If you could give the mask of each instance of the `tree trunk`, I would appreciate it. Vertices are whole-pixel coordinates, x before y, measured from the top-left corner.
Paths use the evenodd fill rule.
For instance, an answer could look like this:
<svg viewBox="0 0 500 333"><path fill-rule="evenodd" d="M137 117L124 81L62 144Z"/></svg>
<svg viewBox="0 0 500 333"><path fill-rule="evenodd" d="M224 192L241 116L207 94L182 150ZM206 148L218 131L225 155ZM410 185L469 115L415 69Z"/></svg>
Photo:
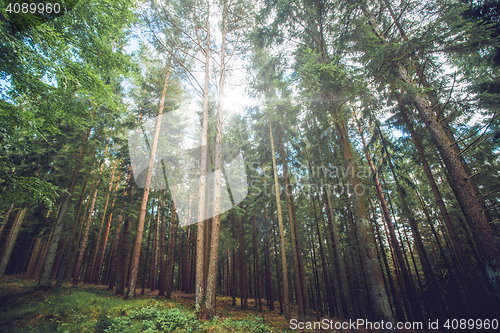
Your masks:
<svg viewBox="0 0 500 333"><path fill-rule="evenodd" d="M153 172L155 159L156 151L160 129L161 128L162 116L170 73L170 65L167 70L166 76L163 88L162 96L160 101L159 112L157 117L154 135L150 155L149 164L141 206L136 235L132 256L132 263L130 272L129 291L126 299L133 299L135 296L135 291L137 282L141 247L143 230L144 230L144 225L146 214L146 208L150 189L149 189Z"/></svg>
<svg viewBox="0 0 500 333"><path fill-rule="evenodd" d="M169 234L170 236L168 240L169 244L168 245L167 257L166 274L166 298L171 298L171 294L173 290L174 282L174 266L175 254L176 232L176 224L175 207L175 203L172 208L172 212L170 228ZM175 188L174 190L174 197L175 195Z"/></svg>
<svg viewBox="0 0 500 333"><path fill-rule="evenodd" d="M52 233L50 241L50 247L48 251L41 277L38 284L37 288L46 289L49 287L49 280L52 270L60 239L60 236L63 229L65 219L70 202L72 194L76 185L76 181L79 173L79 165L83 159L85 151L85 146L82 148L74 168L73 173L68 190L68 194L65 198ZM88 140L90 133L90 128L89 130L84 141Z"/></svg>
<svg viewBox="0 0 500 333"><path fill-rule="evenodd" d="M375 317L377 320L381 320L394 322L393 315L385 288L383 276L376 252L376 245L374 236L368 218L363 195L364 191L360 194L358 187L364 188L358 179L356 170L356 165L350 141L348 135L346 122L342 121L335 124L342 158L347 177L346 182L351 188L351 198L354 210L354 218L359 244L359 248L365 275L369 277L368 281L368 290L373 302Z"/></svg>
<svg viewBox="0 0 500 333"><path fill-rule="evenodd" d="M23 209L19 211L9 233L8 241L6 243L6 247L5 247L0 265L0 280L4 276L14 245L17 239L18 234L26 213L28 207L24 207Z"/></svg>
<svg viewBox="0 0 500 333"><path fill-rule="evenodd" d="M118 259L118 251L120 243L120 234L122 226L123 219L123 215L121 214L120 213L118 220L118 225L116 231L115 240L114 238L112 250L110 256L110 264L108 282L108 289L111 290L114 288L116 280L116 270Z"/></svg>
<svg viewBox="0 0 500 333"><path fill-rule="evenodd" d="M255 275L257 287L258 307L258 312L262 312L262 287L260 269L259 257L258 248L257 235L256 228L255 215L252 219L253 229L254 252L255 266Z"/></svg>
<svg viewBox="0 0 500 333"><path fill-rule="evenodd" d="M156 290L157 282L157 275L158 271L157 267L158 257L157 252L159 237L159 226L160 222L159 203L157 206L157 213L155 231L154 238L154 242L152 255L151 282L151 292L154 292Z"/></svg>
<svg viewBox="0 0 500 333"><path fill-rule="evenodd" d="M14 207L14 203L12 203L9 208L7 212L3 218L4 222L3 223L0 227L0 240L2 236L7 224L12 211Z"/></svg>
<svg viewBox="0 0 500 333"><path fill-rule="evenodd" d="M236 217L238 222L239 230L238 234L239 244L239 256L240 278L240 292L241 290L240 298L241 308L245 310L248 309L247 296L248 298L247 291L247 283L248 281L246 267L246 253L245 239L244 237L245 233L243 223L241 217Z"/></svg>
<svg viewBox="0 0 500 333"><path fill-rule="evenodd" d="M391 242L396 254L396 255L403 279L406 290L408 294L409 302L413 316L412 320L417 321L424 321L423 315L418 297L413 285L411 277L407 266L404 261L402 252L394 230L394 228L387 205L376 170L369 153L361 126L358 121L356 114L354 112L354 116L364 149L365 155L371 171L374 175L374 181L377 192L382 210L384 219L388 227ZM383 147L388 156L388 152L383 137L382 139ZM381 136L382 134L379 127L378 128Z"/></svg>
<svg viewBox="0 0 500 333"><path fill-rule="evenodd" d="M123 224L123 228L122 232L119 251L118 258L117 262L118 266L116 282L116 289L115 293L118 295L124 295L126 282L128 274L129 266L129 237L130 221L130 217L127 215ZM129 204L131 207L133 200L133 182L130 176L129 180L127 192L124 194L129 196ZM130 164L128 169L129 175L132 171L132 167Z"/></svg>
<svg viewBox="0 0 500 333"><path fill-rule="evenodd" d="M275 299L274 290L274 286L272 278L271 265L270 249L269 234L269 229L267 211L267 203L264 203L264 210L265 214L264 227L266 231L265 240L265 247L266 269L266 284L267 294L268 294L267 298L269 305L269 311L274 312L275 310L275 305L274 303Z"/></svg>
<svg viewBox="0 0 500 333"><path fill-rule="evenodd" d="M208 126L209 93L210 75L210 29L209 25L210 9L210 4L207 2L207 10L206 29L207 35L205 48L201 50L205 57L205 68L203 104L202 130L201 141L201 155L199 191L197 236L196 249L196 270L195 293L196 291L195 308L196 312L200 312L201 306L205 299L205 292L206 288L205 279L204 245L205 237L204 231L205 227L205 213L207 208L205 205L207 160Z"/></svg>
<svg viewBox="0 0 500 333"><path fill-rule="evenodd" d="M83 257L86 247L87 240L90 226L94 210L95 202L96 202L97 194L101 180L101 178L99 178L96 185L90 206L89 210L86 224L85 229L83 233L82 241L73 277L72 283L74 284L78 283L80 275L80 271L82 266L83 261ZM104 166L104 161L101 165L101 173Z"/></svg>
<svg viewBox="0 0 500 333"><path fill-rule="evenodd" d="M171 298L171 294L173 290L174 274L175 245L176 241L176 219L175 204L177 192L177 165L175 168L175 181L172 195L173 201L171 219L169 235L169 241L167 254L166 275L166 298ZM177 150L177 157L179 156L179 152Z"/></svg>
<svg viewBox="0 0 500 333"><path fill-rule="evenodd" d="M473 187L469 181L469 177L453 147L441 123L437 118L434 113L431 106L421 93L415 93L411 98L416 108L430 135L432 141L438 150L443 161L448 171L451 180L450 185L456 197L462 211L471 228L484 264L483 268L487 277L492 293L496 296L497 302L500 297L500 252L487 219L482 209ZM417 91L418 89L400 62L396 62L394 69L402 84ZM365 4L362 4L362 9L376 35L382 42L386 42L381 33L374 17L369 11Z"/></svg>
<svg viewBox="0 0 500 333"><path fill-rule="evenodd" d="M223 115L223 100L225 84L226 66L226 62L225 58L226 54L226 38L227 28L226 24L227 16L227 3L223 0L222 23L222 42L220 55L220 76L218 88L217 119L216 127L214 181L214 200L211 239L210 258L208 267L208 271L205 300L204 301L206 309L205 313L201 313L201 317L210 318L215 317L216 299L216 286L218 262L219 250L219 238L221 206L222 174L222 137Z"/></svg>
<svg viewBox="0 0 500 333"><path fill-rule="evenodd" d="M112 173L104 208L103 215L101 223L101 229L99 232L99 249L97 253L96 265L96 269L94 270L93 283L95 284L99 284L100 277L104 258L104 255L106 247L113 214L113 210L115 201L116 194L112 201L111 210L108 218L108 222L104 233L102 236L102 241L100 236L103 227L108 205L109 195L111 193L117 161L116 159L113 166ZM116 192L118 188L120 176L119 178L118 176L115 191Z"/></svg>
<svg viewBox="0 0 500 333"><path fill-rule="evenodd" d="M79 218L81 207L85 196L85 192L88 180L88 176L87 176L84 183L82 190L80 199L77 208L73 225L72 225L68 241L68 245L65 248L61 265L57 278L55 286L57 288L61 287L63 280L67 270L71 248L73 245L73 240L75 232Z"/></svg>
<svg viewBox="0 0 500 333"><path fill-rule="evenodd" d="M283 221L281 207L280 191L278 178L277 171L277 166L275 153L274 140L272 130L272 125L270 117L269 120L269 124L272 154L273 168L275 188L277 208L278 214L278 226L280 238L280 244L282 264L283 284L284 294L283 298L284 302L284 312L286 320L290 320L291 316L290 309L289 293L288 278L288 271L286 255L285 248L285 242L286 242L284 234Z"/></svg>
<svg viewBox="0 0 500 333"><path fill-rule="evenodd" d="M162 213L161 220L159 246L159 263L160 267L159 278L159 296L165 296L166 288L166 278L165 274L166 266L165 259L166 261L165 254L165 219ZM163 197L161 199L161 207L163 208L165 204ZM165 194L165 192L162 193Z"/></svg>
<svg viewBox="0 0 500 333"><path fill-rule="evenodd" d="M152 219L149 219L148 236L147 242L146 245L146 253L144 265L142 278L141 285L141 295L144 294L146 287L149 260L150 246L151 237L152 229Z"/></svg>
<svg viewBox="0 0 500 333"><path fill-rule="evenodd" d="M290 221L292 251L294 260L296 292L297 303L298 313L298 321L305 321L305 314L303 294L304 292L303 284L301 280L301 271L299 261L299 255L297 245L297 233L295 224L294 217L292 210L291 195L291 184L289 184L289 181L287 169L287 164L284 149L283 150L282 134L281 127L280 129L279 140L281 148L282 161L283 165L283 175L285 182L285 192L287 201L289 221Z"/></svg>

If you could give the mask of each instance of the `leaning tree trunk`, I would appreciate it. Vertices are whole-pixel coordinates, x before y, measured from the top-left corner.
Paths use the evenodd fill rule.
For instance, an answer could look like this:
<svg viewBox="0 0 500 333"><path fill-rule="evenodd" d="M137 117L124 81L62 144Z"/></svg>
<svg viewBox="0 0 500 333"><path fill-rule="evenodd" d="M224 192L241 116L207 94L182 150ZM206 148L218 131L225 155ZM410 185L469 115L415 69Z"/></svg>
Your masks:
<svg viewBox="0 0 500 333"><path fill-rule="evenodd" d="M1 279L4 275L15 243L22 223L24 219L27 209L25 206L22 210L20 210L11 228L4 252L3 253L2 260L0 264L0 277Z"/></svg>
<svg viewBox="0 0 500 333"><path fill-rule="evenodd" d="M74 222L71 228L70 235L68 240L68 244L65 248L61 265L57 278L55 286L57 287L61 287L67 268L69 260L70 253L70 249L73 244L73 240L75 232L79 218L81 207L85 196L85 192L88 180L88 176L87 176L84 183L82 190L80 199L76 210Z"/></svg>
<svg viewBox="0 0 500 333"><path fill-rule="evenodd" d="M274 312L275 310L275 305L274 303L275 299L274 290L274 286L272 278L271 267L270 247L269 236L269 229L267 211L267 201L264 205L265 218L264 222L264 226L266 231L265 238L265 246L266 280L268 295L269 311Z"/></svg>
<svg viewBox="0 0 500 333"><path fill-rule="evenodd" d="M196 253L196 271L195 290L196 294L195 303L195 308L196 312L200 312L201 306L205 299L206 284L205 283L205 262L204 257L205 253L204 249L205 237L205 221L206 206L205 202L206 198L206 181L207 161L208 125L209 92L210 76L210 47L209 8L208 3L207 14L207 20L206 24L207 30L206 48L201 50L205 56L205 80L204 85L203 108L202 130L201 141L201 157L199 185L198 219L197 230Z"/></svg>
<svg viewBox="0 0 500 333"><path fill-rule="evenodd" d="M285 246L286 241L284 235L283 219L282 215L280 194L278 177L277 172L277 166L275 153L274 140L272 130L272 125L270 117L269 120L269 124L271 144L272 156L274 178L276 199L278 216L278 230L280 237L280 248L282 263L283 288L284 292L283 298L285 319L289 321L291 317L289 296L288 273L287 261L286 257Z"/></svg>
<svg viewBox="0 0 500 333"><path fill-rule="evenodd" d="M170 73L170 67L168 67L161 97L158 115L156 119L156 123L153 141L151 148L149 163L141 205L140 213L134 246L132 254L132 263L130 272L129 291L126 299L131 299L135 298L135 291L137 282L139 266L140 254L146 211L147 203L149 195L151 180L153 172L155 159L156 151L162 119L162 116Z"/></svg>
<svg viewBox="0 0 500 333"><path fill-rule="evenodd" d="M175 254L176 232L176 213L175 204L177 192L177 165L175 171L175 180L173 186L173 190L172 197L173 201L170 227L169 236L169 241L167 253L166 272L166 298L170 299L173 290L174 284L174 264ZM177 157L179 156L179 152L177 150Z"/></svg>
<svg viewBox="0 0 500 333"><path fill-rule="evenodd" d="M368 217L364 197L364 190L361 194L359 188L364 189L357 176L355 160L345 121L340 121L335 124L340 151L347 177L346 181L352 190L351 195L352 204L354 209L353 216L357 234L357 239L359 243L359 250L365 275L367 278L368 291L373 303L373 311L377 320L381 320L394 322L393 314L390 305L376 249L376 244L375 239ZM388 332L392 330L384 330Z"/></svg>
<svg viewBox="0 0 500 333"><path fill-rule="evenodd" d="M104 254L107 243L113 213L112 211L114 206L115 198L113 199L107 225L101 240L101 234L105 219L109 201L109 196L111 192L116 168L117 161L116 159L113 166L112 173L110 183L106 199L101 223L101 227L99 231L98 242L98 251L95 252L95 260L93 260L93 277L92 282L97 285L99 282L104 258ZM119 182L119 176L117 179L116 189L118 188Z"/></svg>
<svg viewBox="0 0 500 333"><path fill-rule="evenodd" d="M85 146L82 148L75 166L68 190L68 193L65 198L50 239L50 245L40 279L37 288L45 289L49 287L49 280L55 260L56 255L61 233L63 229L65 219L76 183L79 172L79 166L83 158L85 151ZM84 141L87 141L89 137L91 129L89 128L86 137Z"/></svg>
<svg viewBox="0 0 500 333"><path fill-rule="evenodd" d="M468 175L459 157L456 153L441 123L437 118L433 111L431 106L422 94L418 92L418 88L406 71L402 64L398 61L393 68L402 85L411 90L409 95L416 108L430 135L431 140L438 150L450 176L450 185L456 197L462 211L471 228L484 264L483 268L488 280L492 293L496 296L497 300L500 298L500 251L488 221L482 209L473 187L469 181ZM368 9L364 3L362 9L375 34L383 43L387 43L384 38L373 15Z"/></svg>
<svg viewBox="0 0 500 333"><path fill-rule="evenodd" d="M394 226L391 219L389 211L376 170L367 147L363 132L355 113L354 114L355 122L356 122L363 146L366 158L371 171L374 175L374 181L382 210L384 219L387 225L389 232L390 239L396 255L403 280L408 296L410 308L412 309L411 313L413 316L413 320L423 321L423 314L417 294L414 288L408 268L404 260L402 252L394 230ZM387 154L384 140L383 146Z"/></svg>
<svg viewBox="0 0 500 333"><path fill-rule="evenodd" d="M301 281L301 272L299 260L299 256L297 244L297 237L298 237L292 209L291 195L292 195L290 188L291 188L291 184L289 184L289 181L287 169L287 163L284 150L282 139L282 135L281 126L279 126L279 141L281 148L282 161L283 169L283 175L285 182L285 193L287 201L288 212L290 224L291 233L291 237L292 251L294 260L296 292L297 303L298 313L298 320L302 322L305 318L304 300L303 299L304 294L303 281Z"/></svg>
<svg viewBox="0 0 500 333"><path fill-rule="evenodd" d="M160 229L159 250L159 263L160 267L159 272L159 296L164 296L166 289L165 266L165 219L162 213ZM161 199L161 206L163 209L165 202L163 196Z"/></svg>
<svg viewBox="0 0 500 333"><path fill-rule="evenodd" d="M86 224L82 239L82 241L74 273L72 283L74 284L78 283L84 255L87 243L87 240L94 209L98 191L100 183L102 179L100 177L105 164L104 162L104 158L106 154L108 146L106 146L103 159L100 170L99 178L96 185L89 210Z"/></svg>

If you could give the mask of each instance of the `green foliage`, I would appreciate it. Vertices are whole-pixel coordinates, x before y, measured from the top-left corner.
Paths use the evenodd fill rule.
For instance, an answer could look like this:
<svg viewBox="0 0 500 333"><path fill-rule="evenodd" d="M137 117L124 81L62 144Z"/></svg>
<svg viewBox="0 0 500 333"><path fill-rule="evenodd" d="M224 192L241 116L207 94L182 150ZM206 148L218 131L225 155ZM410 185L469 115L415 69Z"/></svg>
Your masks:
<svg viewBox="0 0 500 333"><path fill-rule="evenodd" d="M237 332L248 332L252 331L260 333L272 331L264 323L263 318L250 316L246 319L216 318L210 321L204 322L198 320L195 313L174 302L168 302L161 298L139 298L132 300L124 300L111 292L93 287L64 287L52 290L47 293L34 290L35 282L28 280L10 278L3 279L0 285L0 326L2 332L22 333L29 332L79 332L96 333L119 332L227 332L229 327Z"/></svg>
<svg viewBox="0 0 500 333"><path fill-rule="evenodd" d="M159 308L155 306L148 306L130 311L127 316L119 317L114 317L110 316L102 319L96 325L96 332L105 324L109 325L101 331L104 332L167 332L171 331L182 332L198 332L200 324L193 313L186 312L176 308L171 309L163 308Z"/></svg>

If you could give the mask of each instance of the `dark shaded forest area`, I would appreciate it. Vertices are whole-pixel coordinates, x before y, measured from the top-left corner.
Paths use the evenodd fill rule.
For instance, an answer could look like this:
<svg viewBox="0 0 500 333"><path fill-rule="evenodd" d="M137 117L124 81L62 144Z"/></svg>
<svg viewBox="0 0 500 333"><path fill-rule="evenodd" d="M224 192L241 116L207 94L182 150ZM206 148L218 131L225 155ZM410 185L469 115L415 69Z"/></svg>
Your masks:
<svg viewBox="0 0 500 333"><path fill-rule="evenodd" d="M268 332L305 328L309 332L376 329L385 332L468 330L496 330L500 319L500 119L500 2L496 0L157 0L135 1L87 0L3 2L0 8L0 295L3 304L0 324L13 332L155 332L159 331ZM57 316L51 317L40 303L51 300ZM73 306L81 313L77 324L65 309ZM341 324L363 319L362 325L345 327ZM75 305L79 297L92 308ZM97 310L89 304L105 304Z"/></svg>

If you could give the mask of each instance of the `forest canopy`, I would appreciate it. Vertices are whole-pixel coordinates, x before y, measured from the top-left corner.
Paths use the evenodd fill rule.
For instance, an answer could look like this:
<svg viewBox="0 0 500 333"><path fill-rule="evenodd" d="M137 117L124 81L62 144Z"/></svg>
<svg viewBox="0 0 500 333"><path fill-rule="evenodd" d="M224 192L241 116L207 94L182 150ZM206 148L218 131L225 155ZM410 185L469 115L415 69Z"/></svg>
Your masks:
<svg viewBox="0 0 500 333"><path fill-rule="evenodd" d="M199 319L210 319L218 315L217 298L228 297L246 311L252 298L257 312L270 312L303 322L312 318L359 319L397 323L464 318L497 320L500 301L500 119L500 2L496 0L258 0L254 1L232 0L91 0L50 2L21 1L0 1L0 278L10 274L37 281L37 289L60 288L62 283L104 285L129 301L147 290L169 299L174 291L194 295L194 309Z"/></svg>

